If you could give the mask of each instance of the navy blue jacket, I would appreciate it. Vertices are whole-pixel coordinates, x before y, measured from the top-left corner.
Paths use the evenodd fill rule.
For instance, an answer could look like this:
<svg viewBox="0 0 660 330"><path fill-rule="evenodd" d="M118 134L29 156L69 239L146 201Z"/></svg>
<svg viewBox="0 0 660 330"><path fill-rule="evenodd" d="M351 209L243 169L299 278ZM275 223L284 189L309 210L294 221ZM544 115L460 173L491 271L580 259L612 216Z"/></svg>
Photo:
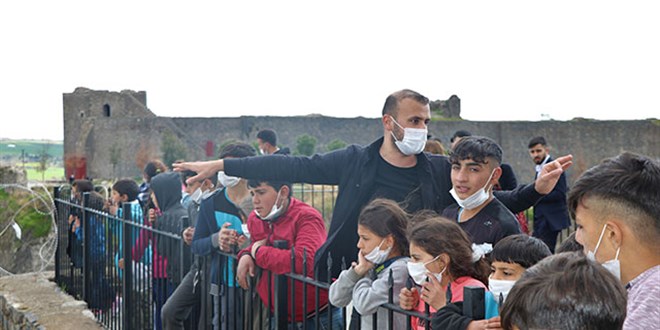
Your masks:
<svg viewBox="0 0 660 330"><path fill-rule="evenodd" d="M564 173L562 173L560 178L553 190L549 194L544 196L538 201L534 207L534 230L539 234L543 231L551 230L556 232L569 227L570 225L570 219L567 206L567 193L568 189L567 185L567 181ZM549 158L547 163L552 162L553 158Z"/></svg>

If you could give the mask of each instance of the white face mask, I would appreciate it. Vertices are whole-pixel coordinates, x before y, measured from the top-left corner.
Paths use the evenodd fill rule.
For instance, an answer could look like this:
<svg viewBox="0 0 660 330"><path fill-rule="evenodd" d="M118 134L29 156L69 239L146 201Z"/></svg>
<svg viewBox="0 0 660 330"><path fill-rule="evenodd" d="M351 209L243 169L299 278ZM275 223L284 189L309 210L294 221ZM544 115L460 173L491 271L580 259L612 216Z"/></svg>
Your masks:
<svg viewBox="0 0 660 330"><path fill-rule="evenodd" d="M265 151L263 150L265 149L259 148L259 151L261 155L266 155Z"/></svg>
<svg viewBox="0 0 660 330"><path fill-rule="evenodd" d="M433 259L425 263L421 262L408 262L407 265L408 272L411 277L417 284L421 286L427 278L426 273L429 272L426 265L438 259L439 255ZM440 273L433 274L440 283L442 282L442 275L446 269L446 265Z"/></svg>
<svg viewBox="0 0 660 330"><path fill-rule="evenodd" d="M385 241L384 239L383 239L380 244L376 247L369 253L365 255L365 259L372 263L377 265L381 264L385 261L386 261L388 256L392 249L392 246L391 246L385 250L380 250L380 248Z"/></svg>
<svg viewBox="0 0 660 330"><path fill-rule="evenodd" d="M621 278L620 263L618 259L619 254L620 250L620 246L616 251L615 259L607 261L601 264L605 268L615 276L619 281ZM597 262L596 258L595 256L603 238L607 224L605 224L601 232L599 239L595 248L593 252L588 250L587 258L593 261Z"/></svg>
<svg viewBox="0 0 660 330"><path fill-rule="evenodd" d="M200 204L202 200L203 192L200 186L191 194L191 200L197 204Z"/></svg>
<svg viewBox="0 0 660 330"><path fill-rule="evenodd" d="M490 186L489 188L490 181L494 173L494 169L490 175L485 186L470 196L464 199L460 198L453 187L449 192L456 201L459 206L464 209L469 210L473 209L478 207L488 200L490 196Z"/></svg>
<svg viewBox="0 0 660 330"><path fill-rule="evenodd" d="M392 116L392 121L399 127L404 130L403 140L399 141L393 131L391 133L395 141L395 144L402 153L407 156L411 155L415 155L421 153L424 149L427 138L428 131L426 128L422 129L412 128L405 128L395 121Z"/></svg>
<svg viewBox="0 0 660 330"><path fill-rule="evenodd" d="M500 294L502 297L502 302L505 300L509 292L516 282L517 281L511 280L497 280L490 277L488 281L489 283L489 289L499 304Z"/></svg>
<svg viewBox="0 0 660 330"><path fill-rule="evenodd" d="M280 191L278 191L275 203L273 205L269 214L264 217L261 217L259 213L258 213L256 209L254 211L257 217L265 221L272 221L276 220L276 218L280 216L283 211L284 207L284 203L278 207L278 202L280 198Z"/></svg>
<svg viewBox="0 0 660 330"><path fill-rule="evenodd" d="M217 176L218 180L222 186L227 187L232 187L236 186L239 182L241 178L237 177L229 176L224 173L224 171L219 171Z"/></svg>

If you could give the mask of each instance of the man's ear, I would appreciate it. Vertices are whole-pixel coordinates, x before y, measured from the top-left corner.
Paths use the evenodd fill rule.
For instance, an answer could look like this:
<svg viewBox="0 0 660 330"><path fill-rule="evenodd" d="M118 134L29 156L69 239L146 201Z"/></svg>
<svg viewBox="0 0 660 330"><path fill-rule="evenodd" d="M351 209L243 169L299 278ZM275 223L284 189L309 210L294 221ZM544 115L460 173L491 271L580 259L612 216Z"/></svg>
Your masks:
<svg viewBox="0 0 660 330"><path fill-rule="evenodd" d="M494 169L493 174L491 180L491 182L493 185L497 183L501 177L502 173L502 169L499 166Z"/></svg>
<svg viewBox="0 0 660 330"><path fill-rule="evenodd" d="M613 246L620 247L622 243L623 237L623 229L619 221L613 220L609 220L605 222L607 226L610 230L606 232L604 239L609 239Z"/></svg>
<svg viewBox="0 0 660 330"><path fill-rule="evenodd" d="M284 185L280 188L281 190L281 197L289 198L290 196L290 189L288 185Z"/></svg>
<svg viewBox="0 0 660 330"><path fill-rule="evenodd" d="M386 130L393 131L393 125L395 125L392 121L393 119L391 115L385 114L387 115L383 115L382 120L383 126Z"/></svg>

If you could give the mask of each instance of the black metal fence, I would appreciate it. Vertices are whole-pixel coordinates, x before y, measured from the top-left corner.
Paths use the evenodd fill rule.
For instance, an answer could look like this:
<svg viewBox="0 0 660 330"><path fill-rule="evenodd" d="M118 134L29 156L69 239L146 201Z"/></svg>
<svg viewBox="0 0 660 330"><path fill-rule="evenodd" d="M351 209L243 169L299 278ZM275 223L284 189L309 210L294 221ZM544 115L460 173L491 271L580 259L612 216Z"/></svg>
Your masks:
<svg viewBox="0 0 660 330"><path fill-rule="evenodd" d="M85 193L78 202L67 188L55 188L55 200L59 236L55 270L57 283L68 293L86 302L99 322L108 329L161 329L159 313L164 301L184 278L191 266L189 262L193 257L180 236L156 230L147 223L133 216L130 203L124 203L120 218L103 211L104 198L94 198L94 194ZM323 329L344 329L356 314L343 308L339 309L327 303L327 294L332 278L317 279L295 272L296 268L306 270L311 259L304 250L302 260L296 260L293 248L291 254L291 272L283 274L275 274L265 271L251 279L247 291L240 288L233 277L237 270L237 257L235 253L216 252L215 256L199 259L199 269L207 269L212 257L223 258L215 282L220 283L217 295L213 295L209 276L202 276L199 284L200 302L184 325L186 329L212 329L214 316L223 329ZM301 188L298 193L309 202L316 202L317 208L325 209L325 203L334 202L335 191L331 189L331 197L313 190ZM393 302L398 293L390 289L390 303L382 306L390 311L390 328L394 313L401 313L429 321L429 316L402 310ZM163 255L179 255L177 263L180 270L174 278L165 276L167 264ZM255 288L260 277L267 277L268 297L259 296ZM156 251L157 240L168 240L169 251ZM286 241L277 241L274 246L286 249ZM327 264L329 275L333 261L330 255ZM295 297L302 297L304 304L297 303ZM212 304L214 297L218 303ZM226 265L231 265L231 272Z"/></svg>
<svg viewBox="0 0 660 330"><path fill-rule="evenodd" d="M296 260L293 248L291 252L291 271L284 274L275 274L265 271L251 279L247 290L240 289L235 279L238 261L236 254L219 252L207 257L194 257L180 235L155 230L142 216L136 217L130 203L123 204L120 217L110 215L102 209L104 200L86 192L78 202L66 187L54 189L58 229L58 244L55 269L57 283L67 292L77 298L86 301L99 322L108 329L162 329L160 311L165 301L187 275L194 261L202 276L194 276L199 294L197 304L191 306L190 316L185 322L185 329L212 329L214 316L221 329L344 329L351 323L353 329L360 329L359 315L353 310L335 307L327 303L327 293L332 278L315 279L306 274L296 273L296 269L307 270L311 259L304 250L302 260ZM389 274L389 303L380 306L387 310L388 318L387 324L379 324L375 313L372 322L374 330L381 327L392 329L395 314L406 315L408 329L414 328L410 319L415 316L426 330L430 328L430 314L428 305L425 313L402 310L396 303L399 292L394 292L392 275ZM336 187L319 188L299 186L293 190L297 197L320 210L327 222L330 216L336 195ZM255 289L258 279L267 277L267 297L260 295ZM221 260L215 281L209 277L211 260L215 257ZM344 269L346 260L334 261L330 255L327 259L327 274L331 274L332 262L341 262ZM167 240L167 251L155 251L158 240ZM280 241L274 246L287 249L286 242ZM211 282L218 283L218 290L214 291ZM178 272L167 274L172 268L179 268ZM303 304L297 303L295 297L302 298ZM562 241L571 229L562 234Z"/></svg>

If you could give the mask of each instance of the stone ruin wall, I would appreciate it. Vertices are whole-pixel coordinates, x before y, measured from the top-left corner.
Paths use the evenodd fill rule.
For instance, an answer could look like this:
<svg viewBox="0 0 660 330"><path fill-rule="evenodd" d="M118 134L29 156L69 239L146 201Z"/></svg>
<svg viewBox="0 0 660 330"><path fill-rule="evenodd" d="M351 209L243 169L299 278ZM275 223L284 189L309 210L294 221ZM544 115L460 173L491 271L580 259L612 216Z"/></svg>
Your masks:
<svg viewBox="0 0 660 330"><path fill-rule="evenodd" d="M146 107L146 94L142 92L123 91L119 92L96 91L80 88L73 93L64 94L64 155L84 155L87 159L88 175L94 178L109 178L117 176L140 177L139 159L159 157L162 137L167 131L175 134L189 150L187 159L194 160L206 159L204 149L208 140L213 142L215 153L221 144L229 140L240 140L253 144L256 140L256 134L260 129L271 128L278 132L278 144L294 150L297 137L307 133L317 139L317 152L324 152L326 143L339 138L347 143L368 144L383 134L380 118L338 118L319 116L277 117L199 118L174 118L158 117ZM452 120L431 122L428 132L441 139L448 148L450 136L458 129L466 129L475 134L488 136L499 142L504 151L504 161L512 165L520 182L530 182L534 176L533 165L527 153L527 142L533 137L539 135L545 136L552 149L550 153L554 156L570 153L575 156L575 164L568 173L570 182L574 181L581 172L594 165L604 158L616 155L625 150L660 158L660 120L614 121L599 121L585 120L525 122L520 121L484 122ZM114 147L120 149L121 160L113 173L109 150ZM104 116L104 104L110 105L111 112L109 117ZM375 109L376 116L381 112Z"/></svg>

